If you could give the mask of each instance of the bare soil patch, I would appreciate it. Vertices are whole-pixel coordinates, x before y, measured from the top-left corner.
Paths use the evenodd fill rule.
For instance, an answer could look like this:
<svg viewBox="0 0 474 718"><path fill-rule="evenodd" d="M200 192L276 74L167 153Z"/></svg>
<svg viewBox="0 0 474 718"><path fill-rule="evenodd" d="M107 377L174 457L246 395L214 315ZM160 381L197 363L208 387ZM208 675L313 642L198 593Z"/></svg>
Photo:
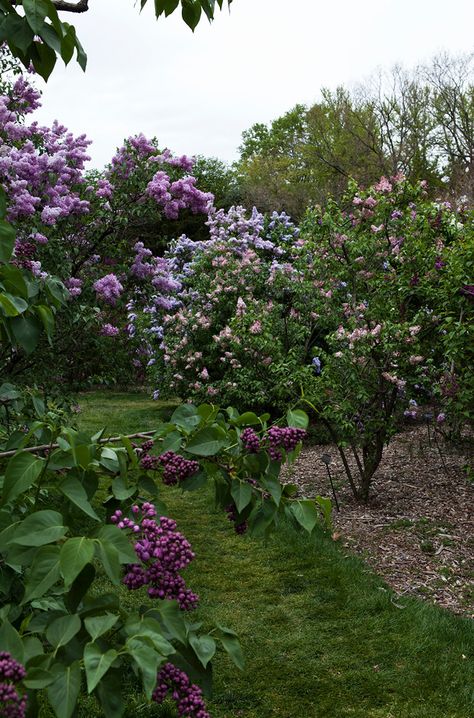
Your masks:
<svg viewBox="0 0 474 718"><path fill-rule="evenodd" d="M301 494L310 497L318 494L332 496L325 465L321 460L323 453L331 456L330 468L340 504L340 513L334 512L334 537L350 550L362 556L398 594L410 594L427 599L453 611L474 618L474 485L466 476L465 466L472 463L473 442L459 447L428 437L426 426L407 429L395 437L384 453L384 457L375 477L370 502L366 505L358 504L352 497L336 446L310 446L303 449L289 480L298 485Z"/></svg>

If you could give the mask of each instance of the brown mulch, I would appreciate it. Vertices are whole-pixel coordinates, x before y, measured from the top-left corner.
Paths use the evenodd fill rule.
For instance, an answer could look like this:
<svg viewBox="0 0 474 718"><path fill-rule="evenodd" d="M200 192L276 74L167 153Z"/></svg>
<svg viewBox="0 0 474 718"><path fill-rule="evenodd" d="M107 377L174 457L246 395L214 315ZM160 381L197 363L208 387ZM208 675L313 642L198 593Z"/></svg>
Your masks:
<svg viewBox="0 0 474 718"><path fill-rule="evenodd" d="M323 453L331 456L330 468L340 504L340 512L333 511L334 529L333 538L352 551L361 555L398 594L409 594L424 598L457 613L474 618L474 484L468 481L464 467L472 462L472 441L459 448L428 436L426 426L407 430L395 437L387 448L373 483L370 502L360 506L352 497L336 446L310 446L303 449L288 480L299 485L300 494L310 497L318 494L332 496L325 465L320 461Z"/></svg>

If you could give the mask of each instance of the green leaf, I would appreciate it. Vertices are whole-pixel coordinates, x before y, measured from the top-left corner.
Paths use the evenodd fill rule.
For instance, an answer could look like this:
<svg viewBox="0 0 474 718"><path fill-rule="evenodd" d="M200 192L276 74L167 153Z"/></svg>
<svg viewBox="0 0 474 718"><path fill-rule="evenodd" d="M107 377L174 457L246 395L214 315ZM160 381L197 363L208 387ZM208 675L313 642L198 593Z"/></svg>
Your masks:
<svg viewBox="0 0 474 718"><path fill-rule="evenodd" d="M122 570L118 550L111 542L103 541L97 539L96 542L97 557L101 562L107 575L115 585L119 585L122 575Z"/></svg>
<svg viewBox="0 0 474 718"><path fill-rule="evenodd" d="M79 40L76 35L76 42L77 54L76 58L79 65L84 72L85 72L87 64L87 55L84 50Z"/></svg>
<svg viewBox="0 0 474 718"><path fill-rule="evenodd" d="M26 300L28 299L28 288L22 272L19 268L10 264L0 266L0 280L7 292L21 297Z"/></svg>
<svg viewBox="0 0 474 718"><path fill-rule="evenodd" d="M24 654L23 644L20 636L14 627L6 620L4 620L0 627L0 642L1 650L10 653L14 659L23 664Z"/></svg>
<svg viewBox="0 0 474 718"><path fill-rule="evenodd" d="M318 522L318 510L314 501L307 499L293 502L290 509L292 514L300 525L310 534Z"/></svg>
<svg viewBox="0 0 474 718"><path fill-rule="evenodd" d="M191 440L186 446L186 451L192 454L200 456L211 456L217 454L227 443L227 438L225 430L220 427L213 426L211 427L206 427L200 430L193 436Z"/></svg>
<svg viewBox="0 0 474 718"><path fill-rule="evenodd" d="M107 672L117 658L118 654L115 649L110 649L104 653L100 647L94 643L89 643L85 646L84 655L84 663L86 675L88 694L93 691L101 679Z"/></svg>
<svg viewBox="0 0 474 718"><path fill-rule="evenodd" d="M104 714L105 718L120 718L125 713L125 707L121 693L122 687L122 672L111 668L103 677L96 688L96 695Z"/></svg>
<svg viewBox="0 0 474 718"><path fill-rule="evenodd" d="M224 648L235 664L239 669L243 670L245 666L245 661L237 635L231 630L219 625L216 634L217 638L220 640Z"/></svg>
<svg viewBox="0 0 474 718"><path fill-rule="evenodd" d="M193 491L202 488L207 482L207 474L203 471L199 471L180 482L180 488L187 491Z"/></svg>
<svg viewBox="0 0 474 718"><path fill-rule="evenodd" d="M214 655L216 650L216 644L213 638L205 635L200 637L195 634L190 634L189 638L189 642L203 666L205 668Z"/></svg>
<svg viewBox="0 0 474 718"><path fill-rule="evenodd" d="M318 495L315 497L315 501L320 508L323 516L324 523L327 529L330 530L332 529L332 503L330 498Z"/></svg>
<svg viewBox="0 0 474 718"><path fill-rule="evenodd" d="M156 677L159 666L164 662L165 658L150 645L146 639L130 638L125 645L129 654L133 659L142 673L144 693L149 701L156 686Z"/></svg>
<svg viewBox="0 0 474 718"><path fill-rule="evenodd" d="M60 647L68 644L81 628L81 620L78 615L74 614L72 615L66 615L53 620L49 625L46 631L46 638L51 645L56 649Z"/></svg>
<svg viewBox="0 0 474 718"><path fill-rule="evenodd" d="M48 3L43 0L22 0L22 5L29 25L36 35L40 35L45 19L48 15Z"/></svg>
<svg viewBox="0 0 474 718"><path fill-rule="evenodd" d="M59 546L51 546L47 545L40 548L37 552L33 563L27 575L25 583L25 593L22 602L24 604L36 598L43 596L60 578L60 561L59 563L60 550Z"/></svg>
<svg viewBox="0 0 474 718"><path fill-rule="evenodd" d="M127 536L117 526L111 525L107 525L102 527L98 534L98 539L103 542L111 542L118 553L120 563L134 563L137 561L137 557Z"/></svg>
<svg viewBox="0 0 474 718"><path fill-rule="evenodd" d="M33 55L33 64L35 69L45 81L47 81L52 72L56 63L56 52L45 43L34 42L37 54L35 58Z"/></svg>
<svg viewBox="0 0 474 718"><path fill-rule="evenodd" d="M152 615L158 617L161 623L168 633L170 637L184 643L186 640L186 627L182 612L180 610L177 602L175 601L162 600L157 602L154 605Z"/></svg>
<svg viewBox="0 0 474 718"><path fill-rule="evenodd" d="M86 537L75 537L69 539L62 545L60 555L60 563L61 573L65 581L66 586L70 586L78 575L86 565L92 561L94 554L94 540Z"/></svg>
<svg viewBox="0 0 474 718"><path fill-rule="evenodd" d="M175 425L184 429L188 433L190 432L200 424L202 419L198 412L197 407L192 404L184 403L176 408L171 417L170 422Z"/></svg>
<svg viewBox="0 0 474 718"><path fill-rule="evenodd" d="M85 514L98 521L100 520L98 516L88 501L86 492L79 480L69 475L64 481L62 481L59 487L62 493L75 505L82 510Z"/></svg>
<svg viewBox="0 0 474 718"><path fill-rule="evenodd" d="M2 292L0 295L0 307L6 317L17 317L28 309L28 303L22 298L11 294L7 292Z"/></svg>
<svg viewBox="0 0 474 718"><path fill-rule="evenodd" d="M184 21L193 31L198 24L200 19L201 13L201 7L199 3L194 0L182 0L182 17Z"/></svg>
<svg viewBox="0 0 474 718"><path fill-rule="evenodd" d="M41 333L42 325L36 317L32 316L17 316L11 319L11 327L15 341L27 354L31 354L37 346Z"/></svg>
<svg viewBox="0 0 474 718"><path fill-rule="evenodd" d="M0 262L7 263L10 259L13 251L16 233L14 227L4 219L0 219ZM3 206L5 203L5 195L3 195Z"/></svg>
<svg viewBox="0 0 474 718"><path fill-rule="evenodd" d="M279 506L282 493L282 486L278 478L273 476L267 476L262 479L262 483L264 487L271 495L276 505Z"/></svg>
<svg viewBox="0 0 474 718"><path fill-rule="evenodd" d="M164 656L167 656L175 653L175 649L171 643L163 636L163 630L159 621L151 616L141 616L131 614L124 626L128 636L142 640L145 639L149 640L157 651Z"/></svg>
<svg viewBox="0 0 474 718"><path fill-rule="evenodd" d="M75 28L71 26L67 26L67 23L63 23L63 27L67 27L66 31L61 41L61 45L60 54L66 66L70 61L74 53L74 50L76 46L76 37Z"/></svg>
<svg viewBox="0 0 474 718"><path fill-rule="evenodd" d="M6 34L9 44L18 49L25 55L28 55L32 46L34 37L34 33L31 29L26 18L16 14L11 14L6 18L4 31Z"/></svg>
<svg viewBox="0 0 474 718"><path fill-rule="evenodd" d="M231 493L238 511L240 514L251 501L252 497L252 488L250 484L245 481L241 481L238 479L232 481L231 489Z"/></svg>
<svg viewBox="0 0 474 718"><path fill-rule="evenodd" d="M181 448L182 444L182 437L180 433L176 431L173 431L168 434L165 437L162 444L162 452L170 451L177 452Z"/></svg>
<svg viewBox="0 0 474 718"><path fill-rule="evenodd" d="M3 383L0 387L0 403L5 403L13 401L21 397L21 392L13 384L7 383Z"/></svg>
<svg viewBox="0 0 474 718"><path fill-rule="evenodd" d="M303 411L298 409L296 410L289 410L287 413L287 420L288 426L298 428L307 429L309 422L308 415Z"/></svg>
<svg viewBox="0 0 474 718"><path fill-rule="evenodd" d="M34 310L40 319L42 323L46 333L49 340L51 340L53 334L54 328L54 316L52 310L48 306L44 305L35 305Z"/></svg>
<svg viewBox="0 0 474 718"><path fill-rule="evenodd" d="M119 501L124 501L133 496L136 491L136 486L134 485L129 486L125 478L121 476L117 476L119 477L114 478L111 485L113 496Z"/></svg>
<svg viewBox="0 0 474 718"><path fill-rule="evenodd" d="M117 452L113 449L109 447L102 447L99 463L105 468L109 471L113 473L119 473L120 467Z"/></svg>
<svg viewBox="0 0 474 718"><path fill-rule="evenodd" d="M26 688L36 690L42 689L50 685L55 680L55 676L45 669L37 667L30 667L27 672L27 677L22 681Z"/></svg>
<svg viewBox="0 0 474 718"><path fill-rule="evenodd" d="M42 510L34 513L30 515L21 522L15 532L12 542L24 546L41 546L56 541L64 536L68 529L63 524L63 518L61 514L57 512L49 510Z"/></svg>
<svg viewBox="0 0 474 718"><path fill-rule="evenodd" d="M85 618L84 624L93 641L107 632L114 626L118 619L117 615L107 613L104 615Z"/></svg>
<svg viewBox="0 0 474 718"><path fill-rule="evenodd" d="M260 420L258 416L253 412L245 412L232 422L238 426L246 425L245 426L251 425L255 425L260 424Z"/></svg>
<svg viewBox="0 0 474 718"><path fill-rule="evenodd" d="M26 452L21 452L14 455L9 461L6 469L2 495L0 506L12 501L32 486L33 486L43 470L44 464L44 460Z"/></svg>
<svg viewBox="0 0 474 718"><path fill-rule="evenodd" d="M64 603L67 609L71 613L76 612L80 603L85 597L89 588L95 579L96 575L95 565L88 563L76 578L73 583L68 592L64 597Z"/></svg>
<svg viewBox="0 0 474 718"><path fill-rule="evenodd" d="M64 668L54 682L48 687L47 692L48 698L56 714L57 718L71 718L75 709L80 690L81 682L81 670L79 661L75 661L73 664Z"/></svg>

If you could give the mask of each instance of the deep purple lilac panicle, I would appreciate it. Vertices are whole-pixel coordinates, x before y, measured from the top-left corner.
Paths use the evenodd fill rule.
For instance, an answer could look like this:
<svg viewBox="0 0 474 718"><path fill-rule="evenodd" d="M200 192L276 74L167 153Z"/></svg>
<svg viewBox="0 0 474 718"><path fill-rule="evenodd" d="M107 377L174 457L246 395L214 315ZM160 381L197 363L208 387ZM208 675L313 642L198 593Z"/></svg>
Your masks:
<svg viewBox="0 0 474 718"><path fill-rule="evenodd" d="M132 507L133 518L124 517L121 510L117 510L111 517L111 521L121 529L130 529L135 541L134 547L139 563L129 565L123 582L131 591L146 586L150 597L161 599L176 600L182 610L193 610L197 605L199 597L188 588L179 572L185 568L194 558L191 546L182 534L176 531L176 522L166 517L156 518L156 509L154 505L145 501L140 508L137 504Z"/></svg>
<svg viewBox="0 0 474 718"><path fill-rule="evenodd" d="M196 685L191 683L188 675L183 671L175 666L171 663L166 663L160 670L157 675L157 684L152 696L152 699L159 704L163 703L169 692L176 705L180 718L210 718L210 714L207 712L201 689Z"/></svg>
<svg viewBox="0 0 474 718"><path fill-rule="evenodd" d="M26 696L19 693L15 684L19 683L26 675L26 671L23 665L13 659L10 653L1 650L0 655L0 718L25 718L26 712Z"/></svg>

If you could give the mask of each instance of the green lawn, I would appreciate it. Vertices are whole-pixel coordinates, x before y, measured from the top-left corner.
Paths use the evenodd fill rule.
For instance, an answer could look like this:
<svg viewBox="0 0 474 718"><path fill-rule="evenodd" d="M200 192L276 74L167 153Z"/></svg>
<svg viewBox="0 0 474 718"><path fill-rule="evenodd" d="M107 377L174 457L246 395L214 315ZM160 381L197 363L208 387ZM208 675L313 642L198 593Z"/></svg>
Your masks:
<svg viewBox="0 0 474 718"><path fill-rule="evenodd" d="M244 673L235 669L224 655L216 658L214 699L207 704L213 718L474 718L474 623L413 599L398 598L358 559L349 555L322 534L310 538L284 525L267 545L247 537L237 537L221 512L214 511L209 491L184 494L164 486L163 497L179 527L191 541L197 557L186 573L189 586L201 595L201 607L194 615L209 628L215 621L234 629L240 636L248 664ZM114 433L151 429L159 407L140 394L96 393L81 396L80 426L94 431L105 424ZM140 705L131 697L129 716L173 716L167 709ZM128 594L128 600L143 603L143 595ZM83 715L94 716L93 709Z"/></svg>

